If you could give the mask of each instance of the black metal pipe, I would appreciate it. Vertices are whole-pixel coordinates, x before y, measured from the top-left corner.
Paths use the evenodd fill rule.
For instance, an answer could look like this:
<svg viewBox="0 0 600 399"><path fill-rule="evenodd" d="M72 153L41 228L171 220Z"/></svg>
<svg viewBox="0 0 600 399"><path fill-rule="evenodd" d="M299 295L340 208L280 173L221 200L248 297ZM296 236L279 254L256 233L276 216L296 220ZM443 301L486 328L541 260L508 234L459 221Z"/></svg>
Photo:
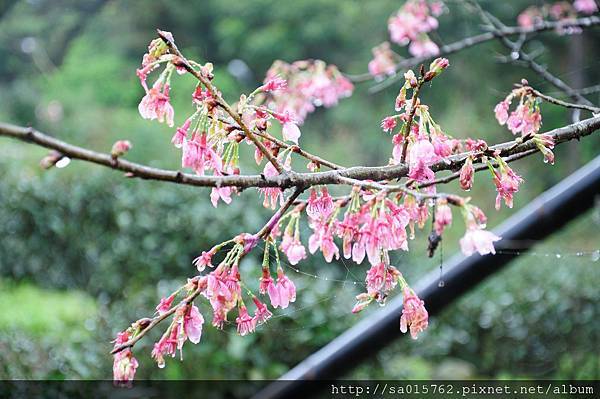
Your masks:
<svg viewBox="0 0 600 399"><path fill-rule="evenodd" d="M304 360L276 381L257 394L256 398L285 399L306 395L308 389L315 389L320 384L305 384L305 380L320 380L333 379L342 375L398 338L405 336L399 330L399 319L402 308L402 296L399 295L384 308L361 321L356 325ZM539 240L545 238L594 205L595 198L600 192L600 155L592 161L538 197L499 226L494 232L506 241L515 240ZM415 291L424 300L430 315L435 315L477 284L509 263L517 255L503 254L481 256L477 254L469 257L457 255L446 264L443 279L445 283L443 288L438 287L439 275L437 271L431 272L415 285ZM496 248L503 249L502 241L498 241Z"/></svg>

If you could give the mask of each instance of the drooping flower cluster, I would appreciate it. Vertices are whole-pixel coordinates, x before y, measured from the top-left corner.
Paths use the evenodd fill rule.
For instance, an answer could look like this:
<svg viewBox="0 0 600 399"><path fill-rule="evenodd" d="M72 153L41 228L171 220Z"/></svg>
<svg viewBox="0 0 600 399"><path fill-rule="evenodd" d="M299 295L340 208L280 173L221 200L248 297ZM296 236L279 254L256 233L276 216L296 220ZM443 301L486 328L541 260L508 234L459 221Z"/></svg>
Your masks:
<svg viewBox="0 0 600 399"><path fill-rule="evenodd" d="M133 381L137 369L139 365L130 348L127 348L115 354L113 361L113 371L114 381L117 383L121 383L125 384ZM131 329L118 333L114 342L116 347L125 343L131 338L132 334Z"/></svg>
<svg viewBox="0 0 600 399"><path fill-rule="evenodd" d="M523 79L518 87L512 90L510 94L502 101L495 106L494 110L496 118L500 125L506 125L513 134L521 134L522 140L532 139L536 146L544 156L544 161L554 164L554 155L552 151L554 147L554 141L551 136L544 134L538 134L542 122L542 118L539 105L541 102L541 98L537 97L533 89L529 86L527 81ZM516 109L509 114L509 109L513 100L517 98L520 99Z"/></svg>
<svg viewBox="0 0 600 399"><path fill-rule="evenodd" d="M461 250L465 256L469 256L477 252L481 255L491 254L495 254L494 242L500 240L500 237L491 232L485 230L487 218L483 212L477 207L467 203L461 209L465 220L466 232L464 236L459 240Z"/></svg>
<svg viewBox="0 0 600 399"><path fill-rule="evenodd" d="M405 334L409 329L412 338L417 339L419 333L423 332L428 326L428 313L424 306L424 301L419 298L414 292L414 291L407 286L404 287L403 294L403 305L402 314L400 320L400 330Z"/></svg>
<svg viewBox="0 0 600 399"><path fill-rule="evenodd" d="M354 86L344 77L334 65L327 65L321 61L300 61L290 64L278 61L269 69L265 82L249 95L241 95L235 111L224 105L219 92L211 83L214 77L212 63L202 65L182 59L176 54L172 54L169 45L161 39L155 39L150 44L137 73L145 93L139 105L140 114L144 118L166 123L170 126L174 126L174 111L170 101L170 90L173 71L182 74L191 71L197 76L202 76L191 97L194 110L175 131L171 143L182 151L182 167L191 169L198 175L209 173L217 176L240 174L239 153L240 144L244 142L255 147L255 158L258 165L265 157L284 160L288 165L292 146L283 146L268 133L273 121L280 125L283 140L297 145L301 133L298 127L309 112L322 105L328 107L335 105L339 99L351 95ZM215 208L220 200L229 205L237 188L228 186L213 187L210 198ZM267 188L259 190L265 199L264 206L274 208L282 198L280 188ZM270 160L264 167L264 176L276 176L280 170ZM166 65L150 89L147 83L150 73L158 69L161 65ZM173 36L168 32L160 31L165 40L173 41Z"/></svg>
<svg viewBox="0 0 600 399"><path fill-rule="evenodd" d="M441 128L432 118L428 107L417 100L407 100L407 94L408 90L414 90L425 82L433 79L449 66L448 59L438 58L431 63L428 71L418 78L411 69L404 74L405 82L401 88L395 102L395 109L398 113L383 119L381 125L383 132L393 133L397 126L400 125L399 132L393 136L393 144L392 159L393 163L407 162L409 166L409 178L419 183L428 183L434 180L434 173L430 166L454 153L461 148L459 141L452 138L444 132ZM433 186L428 190L433 191Z"/></svg>
<svg viewBox="0 0 600 399"><path fill-rule="evenodd" d="M380 78L386 75L392 75L396 73L396 64L399 58L399 56L391 50L390 43L386 41L377 46L372 49L373 58L368 65L368 70L371 75L377 78Z"/></svg>
<svg viewBox="0 0 600 399"><path fill-rule="evenodd" d="M595 0L576 0L572 3L562 0L549 4L545 4L541 6L531 6L522 11L516 19L520 27L531 28L549 19L556 21L560 23L556 30L558 34L576 34L581 33L581 28L570 26L567 24L576 18L578 13L586 15L590 15L598 11L598 6Z"/></svg>
<svg viewBox="0 0 600 399"><path fill-rule="evenodd" d="M328 65L320 60L305 60L288 63L279 60L274 62L268 71L265 80L265 84L276 77L284 78L287 82L287 87L269 93L263 100L265 105L270 109L279 114L286 114L299 124L303 123L307 115L315 110L319 106L330 107L336 105L340 99L351 95L353 91L353 84L333 65Z"/></svg>
<svg viewBox="0 0 600 399"><path fill-rule="evenodd" d="M439 50L438 46L430 39L428 33L438 28L438 22L437 18L443 11L444 7L442 2L438 1L430 2L426 0L408 0L403 5L396 13L389 18L388 23L388 28L391 40L396 43L402 46L409 45L409 52L415 56L434 56L438 54Z"/></svg>
<svg viewBox="0 0 600 399"><path fill-rule="evenodd" d="M513 194L517 192L520 185L524 180L514 172L501 157L496 157L496 161L498 165L498 169L494 169L490 162L487 162L493 175L493 181L496 187L498 194L497 194L495 206L497 210L501 208L501 201L503 198L507 207L512 208L513 206Z"/></svg>
<svg viewBox="0 0 600 399"><path fill-rule="evenodd" d="M509 130L514 134L520 133L524 136L535 134L539 131L542 121L541 113L539 107L540 100L533 94L530 87L528 86L527 81L523 80L521 86L514 89L504 100L497 104L494 110L497 121L502 125L506 124ZM515 110L509 113L509 109L514 99L518 99L519 102Z"/></svg>

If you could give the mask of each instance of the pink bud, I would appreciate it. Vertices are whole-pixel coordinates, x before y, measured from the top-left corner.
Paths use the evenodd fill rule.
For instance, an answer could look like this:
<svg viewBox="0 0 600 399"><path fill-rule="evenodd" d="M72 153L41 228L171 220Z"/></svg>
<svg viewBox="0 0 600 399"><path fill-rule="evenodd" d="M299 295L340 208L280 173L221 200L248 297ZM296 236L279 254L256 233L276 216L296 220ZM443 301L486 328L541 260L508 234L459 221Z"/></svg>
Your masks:
<svg viewBox="0 0 600 399"><path fill-rule="evenodd" d="M114 143L111 150L111 155L113 158L117 158L123 155L129 151L132 147L131 143L127 140L119 140Z"/></svg>

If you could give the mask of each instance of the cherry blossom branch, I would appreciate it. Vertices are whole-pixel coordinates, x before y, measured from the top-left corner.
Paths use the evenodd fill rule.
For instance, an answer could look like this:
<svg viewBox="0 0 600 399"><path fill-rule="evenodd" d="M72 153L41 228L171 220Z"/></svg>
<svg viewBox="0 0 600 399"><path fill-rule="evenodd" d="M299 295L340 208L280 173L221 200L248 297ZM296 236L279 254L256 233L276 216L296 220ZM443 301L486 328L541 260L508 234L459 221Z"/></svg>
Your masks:
<svg viewBox="0 0 600 399"><path fill-rule="evenodd" d="M163 312L151 319L141 319L136 322L140 325L141 329L136 335L126 342L113 348L110 354L113 355L126 349L131 348L148 333L148 332L174 313L183 306L190 305L202 291L199 286L176 306L171 307L168 311ZM264 239L270 234L272 230L277 224L285 212L294 204L298 197L305 189L299 186L280 208L258 232L253 236L257 239ZM198 281L196 277L196 283Z"/></svg>
<svg viewBox="0 0 600 399"><path fill-rule="evenodd" d="M410 112L406 123L404 126L403 136L404 140L401 156L400 163L404 163L406 159L406 155L408 146L408 136L410 133L412 128L412 124L416 112L419 92L424 82L421 76L417 81L417 86L414 88L410 107Z"/></svg>
<svg viewBox="0 0 600 399"><path fill-rule="evenodd" d="M113 355L120 352L128 348L131 348L151 330L167 318L173 314L182 306L191 304L202 291L198 288L197 288L177 305L172 307L167 311L160 314L151 319L140 319L135 323L140 323L142 328L136 335L126 342L113 348L109 354Z"/></svg>
<svg viewBox="0 0 600 399"><path fill-rule="evenodd" d="M94 151L67 143L40 132L32 128L22 127L0 122L0 136L6 136L54 150L68 157L94 163L125 172L131 177L153 180L165 181L180 184L204 187L212 187L233 186L242 189L254 187L278 187L283 189L293 187L307 187L326 184L339 184L339 177L378 181L396 179L407 176L409 167L404 164L372 167L358 166L335 170L311 173L302 173L292 172L272 177L256 175L199 176L178 171L155 168L118 158L114 158L109 154ZM600 129L600 117L595 117L546 132L553 138L556 144L590 135ZM507 157L529 151L537 148L532 141L521 143L518 139L489 147L493 151L498 151L500 157ZM436 163L430 166L434 172L459 169L466 158L475 153L467 152L448 157L447 160Z"/></svg>
<svg viewBox="0 0 600 399"><path fill-rule="evenodd" d="M233 110L229 104L225 101L219 92L212 84L210 80L200 72L193 68L189 61L183 55L179 50L174 42L162 31L157 29L158 35L167 45L171 53L179 58L177 62L204 85L208 91L222 109L229 114L246 135L261 152L279 173L283 173L284 169L279 162L273 155L253 133L243 121L240 114Z"/></svg>
<svg viewBox="0 0 600 399"><path fill-rule="evenodd" d="M273 143L281 149L290 149L295 153L311 161L317 165L322 165L332 169L341 169L344 167L328 160L304 150L300 146L293 144L289 144L284 141L280 140L266 132L262 132L259 130L253 132L255 135L260 137ZM231 123L223 119L219 119L219 121L224 122L231 124ZM243 130L238 126L234 126L241 130ZM213 118L210 115L209 118Z"/></svg>
<svg viewBox="0 0 600 399"><path fill-rule="evenodd" d="M441 57L466 49L473 46L497 39L518 35L525 35L561 28L577 27L582 29L600 25L600 17L594 16L581 18L570 21L544 21L531 27L504 27L491 30L487 32L462 39L450 44L446 45L440 47L439 52L435 57ZM396 72L413 67L434 58L434 56L420 56L405 59L396 64L395 69ZM371 87L370 92L378 92L390 86L402 78L402 74L398 73ZM349 75L350 79L356 82L361 82L374 79L369 73L358 75Z"/></svg>
<svg viewBox="0 0 600 399"><path fill-rule="evenodd" d="M499 38L501 43L509 50L518 55L517 59L510 57L510 63L523 62L527 67L554 86L561 90L578 103L583 103L592 106L593 104L574 89L560 79L549 72L547 68L537 63L532 56L524 52L522 48L524 40L513 43L505 36ZM482 8L480 4L475 1L468 1L469 4L473 5L480 15L482 19L488 26L492 32L506 28L506 26L500 20L490 13ZM565 22L557 21L565 24L558 27L573 27L576 25L569 25ZM593 23L587 26L597 25L599 23ZM590 18L599 19L598 17L588 17Z"/></svg>

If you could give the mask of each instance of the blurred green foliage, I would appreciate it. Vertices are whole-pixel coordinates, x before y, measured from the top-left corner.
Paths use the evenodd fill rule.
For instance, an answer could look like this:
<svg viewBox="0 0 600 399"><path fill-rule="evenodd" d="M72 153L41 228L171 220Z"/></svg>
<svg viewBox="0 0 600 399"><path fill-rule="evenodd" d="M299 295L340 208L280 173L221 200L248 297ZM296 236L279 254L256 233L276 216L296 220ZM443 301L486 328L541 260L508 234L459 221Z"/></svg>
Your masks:
<svg viewBox="0 0 600 399"><path fill-rule="evenodd" d="M151 314L158 299L195 273L190 261L204 248L244 231L254 231L268 218L254 190L247 190L227 208L210 206L207 190L123 178L119 173L76 162L65 169L41 172L36 165L46 150L0 138L0 261L1 281L0 352L1 378L111 378L110 340L133 320ZM228 100L255 88L274 59L322 58L349 73L364 73L372 47L387 38L386 19L400 4L390 0L368 4L359 1L307 0L294 2L214 0L198 1L116 1L33 0L16 2L0 11L0 120L32 125L71 142L107 152L117 138L134 142L128 159L171 169L179 167L179 151L169 144L172 128L140 119L136 106L143 93L134 72L156 27L172 31L181 49L193 59L215 62L216 82ZM598 263L584 257L552 258L528 255L466 296L433 322L428 333L416 342L406 339L394 344L351 375L356 377L423 378L464 376L509 377L599 378L598 361ZM156 331L136 350L140 378L275 378L365 316L348 313L367 266L340 262L326 265L319 254L300 264L303 271L322 278L294 275L299 291L298 301L250 337L238 338L231 324L221 333L207 325L200 346L185 346L185 363L173 359L160 371L148 356ZM555 89L523 68L495 63L494 54L506 54L497 43L490 43L450 56L451 67L422 94L435 119L455 137L482 137L492 142L509 140L512 135L496 124L491 109L522 76L542 91L553 93ZM364 83L335 109L315 111L302 128L302 146L342 164L384 164L390 155L389 137L379 131L379 120L393 110L394 86L374 96L367 93L370 83ZM579 36L560 37L550 32L531 41L530 48L548 45L540 60L566 81L598 82L598 30ZM514 165L527 181L514 200L518 208L598 153L597 137L557 148L557 165L549 168L536 155ZM591 212L535 250L544 253L597 249L598 214ZM478 19L455 2L450 2L434 40L444 44L479 31ZM411 252L394 255L394 262L411 282L438 266L439 259L425 259L423 233L413 244ZM471 194L488 214L492 227L515 211L492 212L493 194L489 177L481 173ZM172 92L178 124L190 113L189 96L195 82L187 75L175 80ZM528 1L500 2L485 1L484 5L509 24ZM543 104L545 130L570 123L569 112ZM245 260L241 268L251 286L258 284L260 253ZM444 241L444 253L453 253L464 227L458 219ZM240 59L250 68L250 79L238 79L227 70L230 60ZM586 51L582 59L568 56L576 40L582 40ZM255 170L250 160L241 169ZM205 304L200 307L209 320Z"/></svg>

